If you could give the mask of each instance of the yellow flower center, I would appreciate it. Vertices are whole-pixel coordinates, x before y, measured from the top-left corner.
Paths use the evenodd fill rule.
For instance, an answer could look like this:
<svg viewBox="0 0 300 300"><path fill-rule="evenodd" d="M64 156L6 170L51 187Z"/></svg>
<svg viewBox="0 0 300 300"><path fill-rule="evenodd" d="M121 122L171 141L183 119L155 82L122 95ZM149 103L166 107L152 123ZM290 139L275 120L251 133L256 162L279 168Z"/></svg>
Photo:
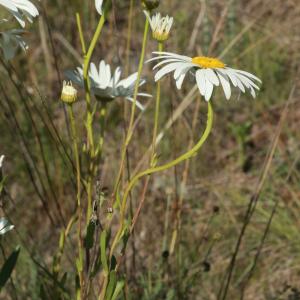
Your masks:
<svg viewBox="0 0 300 300"><path fill-rule="evenodd" d="M221 61L218 59L209 57L205 57L201 56L202 57L196 57L192 58L192 63L196 64L203 68L225 68L226 65Z"/></svg>

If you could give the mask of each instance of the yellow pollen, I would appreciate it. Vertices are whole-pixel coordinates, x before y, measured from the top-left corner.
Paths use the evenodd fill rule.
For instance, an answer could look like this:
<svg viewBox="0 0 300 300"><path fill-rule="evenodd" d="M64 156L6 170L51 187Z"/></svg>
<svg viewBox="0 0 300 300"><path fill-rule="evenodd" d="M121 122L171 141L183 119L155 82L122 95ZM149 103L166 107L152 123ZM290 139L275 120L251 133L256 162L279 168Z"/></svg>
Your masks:
<svg viewBox="0 0 300 300"><path fill-rule="evenodd" d="M192 58L192 63L196 64L203 68L225 68L226 65L221 61L218 59L209 57L205 57L201 56L202 57L196 57Z"/></svg>

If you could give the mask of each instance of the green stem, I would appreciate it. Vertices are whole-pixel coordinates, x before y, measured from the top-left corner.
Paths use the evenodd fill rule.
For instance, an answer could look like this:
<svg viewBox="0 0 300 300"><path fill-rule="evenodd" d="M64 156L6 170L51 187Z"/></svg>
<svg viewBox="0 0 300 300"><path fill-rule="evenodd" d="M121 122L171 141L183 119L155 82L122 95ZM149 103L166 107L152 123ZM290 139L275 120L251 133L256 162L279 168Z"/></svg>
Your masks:
<svg viewBox="0 0 300 300"><path fill-rule="evenodd" d="M96 155L94 139L93 128L94 111L91 102L90 80L88 75L91 59L95 48L102 31L107 15L108 9L110 5L110 1L108 0L104 8L103 13L100 19L87 52L84 59L83 76L85 91L85 95L87 106L87 114L86 125L88 141L88 144L90 156L89 175L87 181L87 196L88 200L87 215L87 224L89 221L91 216L92 210L92 193L94 173L94 167Z"/></svg>
<svg viewBox="0 0 300 300"><path fill-rule="evenodd" d="M121 162L119 171L116 182L114 188L114 195L116 194L121 178L123 171L126 155L126 151L132 137L133 131L134 119L136 108L137 97L139 88L140 81L144 63L147 40L149 28L149 22L147 18L146 17L144 32L142 48L140 58L137 78L134 91L130 120L127 133L123 147L121 157Z"/></svg>
<svg viewBox="0 0 300 300"><path fill-rule="evenodd" d="M78 148L78 140L76 126L75 119L73 111L72 104L69 104L68 107L69 116L71 125L71 130L73 142L73 146L76 165L77 181L77 199L78 221L78 228L77 232L78 244L78 251L79 255L78 259L79 263L78 269L78 273L80 281L80 299L82 299L82 290L84 282L83 271L83 250L82 231L81 224L82 218L81 195L81 175L80 160Z"/></svg>
<svg viewBox="0 0 300 300"><path fill-rule="evenodd" d="M104 141L105 125L105 121L107 113L107 103L104 101L101 102L100 117L100 128L101 126L100 136L97 148L96 149L96 155L99 161L100 158L101 159L103 148Z"/></svg>
<svg viewBox="0 0 300 300"><path fill-rule="evenodd" d="M151 167L146 170L139 173L135 176L132 179L129 183L125 191L124 195L122 199L121 210L121 218L120 216L121 222L119 228L111 247L110 256L112 257L114 250L122 235L125 218L127 199L131 191L135 185L138 181L140 179L145 176L149 175L166 170L177 165L178 164L194 156L200 149L207 139L210 133L212 128L213 118L213 111L212 107L210 103L208 103L208 107L207 120L206 128L202 136L196 145L191 149L174 160L163 165L155 167Z"/></svg>
<svg viewBox="0 0 300 300"><path fill-rule="evenodd" d="M153 161L156 149L156 141L158 129L159 116L160 108L161 90L161 83L159 80L157 83L156 106L155 107L154 124L152 146L151 165L153 162ZM161 52L163 51L163 44L164 43L160 42L158 44L158 51Z"/></svg>
<svg viewBox="0 0 300 300"><path fill-rule="evenodd" d="M80 14L77 11L76 16L76 20L79 34L82 50L82 51L85 57L86 53L86 47L84 38L83 33L81 22Z"/></svg>

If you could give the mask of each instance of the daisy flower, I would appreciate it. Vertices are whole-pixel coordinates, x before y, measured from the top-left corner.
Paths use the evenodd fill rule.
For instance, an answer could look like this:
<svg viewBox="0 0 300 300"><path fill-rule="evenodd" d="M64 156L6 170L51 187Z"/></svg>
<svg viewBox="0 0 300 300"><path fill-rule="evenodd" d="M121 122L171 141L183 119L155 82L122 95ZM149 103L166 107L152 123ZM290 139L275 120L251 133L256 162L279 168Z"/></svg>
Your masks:
<svg viewBox="0 0 300 300"><path fill-rule="evenodd" d="M121 80L121 68L117 67L113 75L109 64L106 64L104 60L101 60L99 66L99 72L94 63L91 63L89 73L89 77L91 85L91 93L95 95L96 99L103 101L111 101L117 97L122 97L132 102L133 102L133 98L134 90L136 84L138 73L135 73L126 78ZM82 68L78 67L76 71L67 71L66 76L72 81L79 86L84 87L83 70ZM138 93L138 96L148 97L152 97L151 95L144 93ZM144 108L141 103L137 101L136 104L139 109L144 110ZM142 86L146 82L145 80L141 80L138 86Z"/></svg>
<svg viewBox="0 0 300 300"><path fill-rule="evenodd" d="M102 9L103 0L95 0L95 3L96 9L101 16L103 12Z"/></svg>
<svg viewBox="0 0 300 300"><path fill-rule="evenodd" d="M163 17L158 13L151 17L149 13L147 11L143 11L149 21L152 30L152 34L153 38L159 42L161 42L166 41L169 37L171 28L173 24L173 18L168 16Z"/></svg>
<svg viewBox="0 0 300 300"><path fill-rule="evenodd" d="M14 225L10 224L8 220L2 217L1 219L0 217L0 235L3 235L14 228Z"/></svg>
<svg viewBox="0 0 300 300"><path fill-rule="evenodd" d="M204 57L193 57L193 58L168 52L152 52L159 56L157 56L147 61L147 62L154 61L161 61L154 66L153 70L160 69L155 76L155 81L159 80L167 74L173 72L177 88L181 89L182 84L188 72L192 73L194 76L199 90L202 96L204 96L206 101L210 100L213 92L214 86L222 86L226 99L230 99L231 95L231 84L240 90L244 93L246 89L250 91L251 94L255 99L256 95L256 90L260 89L256 82L261 83L261 80L252 74L248 72L231 68L224 64L223 62L216 58Z"/></svg>
<svg viewBox="0 0 300 300"><path fill-rule="evenodd" d="M39 15L39 13L35 5L28 0L0 0L0 4L10 11L11 14L15 17L22 27L25 27L25 23L24 18L25 16L28 20L28 21L32 22L32 18L35 17Z"/></svg>

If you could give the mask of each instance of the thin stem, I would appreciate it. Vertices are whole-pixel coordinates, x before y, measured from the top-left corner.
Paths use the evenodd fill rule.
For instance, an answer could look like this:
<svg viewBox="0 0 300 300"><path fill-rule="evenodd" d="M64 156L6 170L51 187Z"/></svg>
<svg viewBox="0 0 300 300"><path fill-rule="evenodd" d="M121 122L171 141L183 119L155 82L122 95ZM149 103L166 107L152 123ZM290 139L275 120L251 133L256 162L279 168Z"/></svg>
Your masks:
<svg viewBox="0 0 300 300"><path fill-rule="evenodd" d="M178 164L194 156L200 149L207 139L210 133L212 128L213 118L213 111L212 107L210 103L208 103L208 114L206 128L202 136L196 145L191 149L177 158L172 161L160 166L155 167L151 167L146 170L141 172L135 176L133 178L129 183L125 191L124 195L122 199L121 210L121 218L120 216L121 222L119 228L111 247L110 257L112 257L115 248L118 242L121 237L125 220L126 209L127 199L131 191L135 185L138 181L138 180L147 175L149 175L166 170L177 165Z"/></svg>
<svg viewBox="0 0 300 300"><path fill-rule="evenodd" d="M83 33L81 22L80 14L77 11L76 16L76 20L79 34L82 50L83 54L86 55L86 46L84 38Z"/></svg>
<svg viewBox="0 0 300 300"><path fill-rule="evenodd" d="M134 91L133 100L129 125L127 133L123 147L121 157L121 162L119 171L116 182L115 181L114 191L114 195L116 194L121 178L123 171L126 155L126 151L131 140L133 132L134 124L134 119L136 107L137 98L141 77L142 71L144 63L145 53L149 28L149 22L147 18L146 17L144 32L142 48L140 58L137 78Z"/></svg>
<svg viewBox="0 0 300 300"><path fill-rule="evenodd" d="M156 149L156 143L158 128L159 117L160 107L161 89L161 83L159 80L157 83L156 106L155 106L154 125L153 133L152 148L151 162L152 164L152 160L154 157ZM163 44L164 43L160 42L158 44L158 51L161 52L163 51Z"/></svg>
<svg viewBox="0 0 300 300"><path fill-rule="evenodd" d="M80 281L80 292L81 298L79 299L82 299L82 291L84 283L83 272L83 250L82 231L81 224L82 218L81 195L81 175L80 160L78 148L78 140L76 127L74 114L72 106L72 104L70 104L69 106L68 104L68 109L71 126L71 131L73 143L73 148L75 159L76 164L77 182L77 196L78 224L78 228L77 232L78 236L77 235L78 241L78 252L79 258L78 256L79 262L78 273Z"/></svg>

